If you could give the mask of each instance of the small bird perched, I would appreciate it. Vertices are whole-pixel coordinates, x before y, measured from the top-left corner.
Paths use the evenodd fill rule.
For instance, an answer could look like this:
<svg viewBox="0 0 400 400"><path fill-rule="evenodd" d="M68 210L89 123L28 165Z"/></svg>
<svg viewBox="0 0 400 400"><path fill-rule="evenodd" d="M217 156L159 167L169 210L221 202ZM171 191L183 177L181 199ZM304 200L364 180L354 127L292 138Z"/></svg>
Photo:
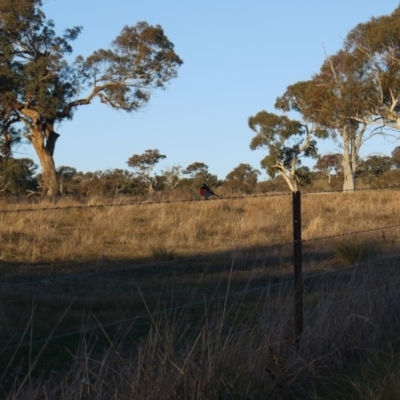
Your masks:
<svg viewBox="0 0 400 400"><path fill-rule="evenodd" d="M209 200L207 199L212 196L221 197L217 195L213 192L213 190L209 188L206 184L202 184L200 188L200 195L206 199L204 200Z"/></svg>

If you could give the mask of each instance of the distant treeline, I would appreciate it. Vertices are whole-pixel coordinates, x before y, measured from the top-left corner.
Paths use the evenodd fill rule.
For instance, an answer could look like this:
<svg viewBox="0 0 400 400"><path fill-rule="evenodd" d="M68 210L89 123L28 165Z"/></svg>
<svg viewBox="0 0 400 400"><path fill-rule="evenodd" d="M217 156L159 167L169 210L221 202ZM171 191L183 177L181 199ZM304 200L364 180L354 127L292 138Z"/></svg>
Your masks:
<svg viewBox="0 0 400 400"><path fill-rule="evenodd" d="M287 191L288 187L282 178L278 176L274 179L259 181L260 172L248 164L241 163L236 167L223 179L209 172L207 165L201 162L195 162L184 168L177 166L169 167L159 173L153 171L156 164L165 157L156 150L147 150L144 154L131 157L128 161L129 169L108 169L103 171L81 172L72 167L66 166L57 167L57 179L59 183L61 195L88 196L148 196L160 192L169 192L180 193L189 191L195 193L201 184L204 183L223 192L247 194L272 191ZM0 196L35 196L41 194L41 174L38 166L29 158L11 158L5 159L0 159ZM400 146L394 149L390 156L384 155L372 155L364 159L359 159L357 173L358 187L364 187L391 186L400 184ZM343 181L343 173L339 154L328 154L318 158L312 168L303 166L296 171L301 187L305 189L326 190L341 190ZM143 162L145 155L147 163ZM150 163L149 154L152 156Z"/></svg>

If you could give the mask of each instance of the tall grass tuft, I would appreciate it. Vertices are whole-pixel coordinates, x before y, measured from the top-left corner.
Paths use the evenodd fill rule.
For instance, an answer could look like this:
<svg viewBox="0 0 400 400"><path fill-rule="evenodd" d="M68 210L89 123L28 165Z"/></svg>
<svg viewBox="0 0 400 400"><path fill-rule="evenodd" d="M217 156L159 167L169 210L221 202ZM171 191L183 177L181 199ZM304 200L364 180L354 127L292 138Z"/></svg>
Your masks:
<svg viewBox="0 0 400 400"><path fill-rule="evenodd" d="M170 261L176 258L177 255L173 249L169 249L164 246L165 245L160 245L156 246L151 246L151 248L152 258L158 261Z"/></svg>
<svg viewBox="0 0 400 400"><path fill-rule="evenodd" d="M345 241L336 241L334 246L338 261L345 265L351 265L364 262L370 260L378 259L380 252L379 248L377 244L371 241L366 242L362 242L352 241L347 240Z"/></svg>

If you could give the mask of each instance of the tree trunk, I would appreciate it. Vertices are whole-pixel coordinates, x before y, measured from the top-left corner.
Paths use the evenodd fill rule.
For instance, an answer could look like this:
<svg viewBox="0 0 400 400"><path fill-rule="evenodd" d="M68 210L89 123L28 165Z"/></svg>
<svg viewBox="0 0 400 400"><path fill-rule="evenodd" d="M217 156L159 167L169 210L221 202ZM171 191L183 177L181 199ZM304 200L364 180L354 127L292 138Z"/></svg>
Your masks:
<svg viewBox="0 0 400 400"><path fill-rule="evenodd" d="M53 154L56 141L59 135L49 128L45 129L47 139L45 145L44 137L42 129L34 127L36 128L31 129L31 140L40 161L42 172L42 196L56 196L60 193L57 181L55 163L54 165Z"/></svg>
<svg viewBox="0 0 400 400"><path fill-rule="evenodd" d="M356 163L358 151L355 141L355 132L351 132L351 127L347 126L340 133L343 139L343 154L342 163L344 178L343 187L343 191L355 191L355 179Z"/></svg>
<svg viewBox="0 0 400 400"><path fill-rule="evenodd" d="M285 172L286 171L279 170L279 173L286 182L292 192L296 192L299 191L298 182L296 178L291 176L292 177L288 177Z"/></svg>
<svg viewBox="0 0 400 400"><path fill-rule="evenodd" d="M342 163L344 178L343 187L343 191L355 191L355 177L356 165L355 156L353 152L353 148L351 145L351 140L347 138L344 141L344 149Z"/></svg>
<svg viewBox="0 0 400 400"><path fill-rule="evenodd" d="M296 176L296 172L297 156L294 156L291 162L291 169L286 168L283 162L279 162L275 165L274 166L282 177L285 180L289 187L292 192L296 192L299 191L298 182L298 180Z"/></svg>
<svg viewBox="0 0 400 400"><path fill-rule="evenodd" d="M343 168L344 178L343 187L343 191L355 191L355 172L353 168L352 169L352 164L350 160L348 161L343 161Z"/></svg>

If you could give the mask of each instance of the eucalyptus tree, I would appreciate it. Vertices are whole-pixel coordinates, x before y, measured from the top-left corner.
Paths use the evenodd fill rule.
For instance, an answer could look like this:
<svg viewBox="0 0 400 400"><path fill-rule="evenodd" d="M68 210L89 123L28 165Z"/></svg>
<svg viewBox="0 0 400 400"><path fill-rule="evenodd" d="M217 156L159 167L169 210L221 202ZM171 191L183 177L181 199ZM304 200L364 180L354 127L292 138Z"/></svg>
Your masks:
<svg viewBox="0 0 400 400"><path fill-rule="evenodd" d="M368 95L370 88L364 77L363 72L355 55L345 50L341 50L334 55L327 58L321 67L320 71L309 80L305 82L299 82L288 87L287 91L278 101L279 106L286 111L298 111L304 120L313 125L316 132L321 132L323 137L330 136L339 146L342 150L340 157L344 176L343 190L355 190L355 179L360 149L365 140L381 132L380 130L367 131L368 126L378 123L375 116L365 104L365 100Z"/></svg>
<svg viewBox="0 0 400 400"><path fill-rule="evenodd" d="M381 176L392 169L394 165L391 157L384 155L372 154L367 157L363 162L363 169L370 174L376 177L380 177Z"/></svg>
<svg viewBox="0 0 400 400"><path fill-rule="evenodd" d="M254 187L257 182L258 176L262 173L258 170L253 168L250 164L241 163L231 171L231 172L227 174L226 179L227 181L238 182L250 185Z"/></svg>
<svg viewBox="0 0 400 400"><path fill-rule="evenodd" d="M17 158L9 157L6 161L0 157L0 193L6 195L14 195L23 196L34 192L38 185L37 175L36 174L38 166L34 162L34 161L28 158Z"/></svg>
<svg viewBox="0 0 400 400"><path fill-rule="evenodd" d="M360 149L365 142L375 135L392 135L397 138L400 125L400 6L390 15L371 19L367 22L358 24L345 38L342 49L332 56L327 57L320 70L311 80L313 89L310 93L306 110L306 115L315 122L329 130L334 138L342 149L342 163L344 178L343 189L349 191L354 190L356 173L360 160Z"/></svg>
<svg viewBox="0 0 400 400"><path fill-rule="evenodd" d="M400 4L391 14L371 19L367 22L358 24L347 36L344 43L344 48L346 52L352 55L355 68L359 70L365 97L359 100L374 118L374 122L396 130L400 130Z"/></svg>
<svg viewBox="0 0 400 400"><path fill-rule="evenodd" d="M56 169L57 180L59 185L59 189L61 194L65 194L68 190L70 185L71 186L76 186L77 181L74 182L74 178L78 176L78 173L76 169L72 167L66 166L61 166ZM70 184L73 183L73 185Z"/></svg>
<svg viewBox="0 0 400 400"><path fill-rule="evenodd" d="M378 93L380 89L376 84L374 74L368 66L369 62L358 50L352 51L346 47L333 55L328 57L323 64L318 74L314 75L310 83L310 89L307 105L304 109L305 116L330 132L331 137L341 150L340 156L343 175L343 191L354 191L356 184L356 175L360 162L360 150L366 141L377 135L389 135L383 128L388 124L388 120L378 113L381 107Z"/></svg>
<svg viewBox="0 0 400 400"><path fill-rule="evenodd" d="M217 175L211 174L209 171L209 166L202 162L193 162L184 169L182 170L182 174L188 176L187 181L191 185L195 186L199 186L204 183L211 186L215 186L219 185L219 183Z"/></svg>
<svg viewBox="0 0 400 400"><path fill-rule="evenodd" d="M299 179L297 174L297 170L301 164L301 157L316 154L315 141L312 137L312 132L307 125L295 120L290 119L284 115L278 115L264 111L260 111L256 115L249 118L248 122L249 128L256 132L249 147L253 150L260 148L268 148L268 155L261 162L261 167L265 169L268 175L273 178L278 174L285 180L291 190L295 192L299 190Z"/></svg>
<svg viewBox="0 0 400 400"><path fill-rule="evenodd" d="M394 168L399 169L400 169L400 146L396 146L391 153L392 164Z"/></svg>
<svg viewBox="0 0 400 400"><path fill-rule="evenodd" d="M165 184L168 188L170 190L174 190L179 184L181 180L181 173L182 167L178 165L174 165L168 167L161 171Z"/></svg>
<svg viewBox="0 0 400 400"><path fill-rule="evenodd" d="M108 196L126 195L130 195L134 194L135 186L135 178L133 173L127 170L119 169L108 169L99 173L99 177L103 183L102 192L101 194Z"/></svg>
<svg viewBox="0 0 400 400"><path fill-rule="evenodd" d="M343 43L343 47L335 54L326 58L319 71L306 82L300 82L288 87L287 91L277 102L277 107L287 111L298 111L303 120L314 125L319 130L329 133L341 149L341 162L344 179L343 191L355 191L356 174L360 161L360 149L367 140L376 135L394 135L397 139L400 128L400 5L391 15L373 18L366 23L360 23L348 34ZM271 136L272 126L276 125L269 116L269 138L275 137L274 141L263 141L270 149L270 157L263 162L270 164L274 152L277 159L281 158L280 163L275 165L283 171L282 165L287 169L283 174L293 182L294 173L288 174L288 160L295 161L295 159L284 157L286 147L282 145L282 140L287 138L281 134L280 144L277 144L276 133ZM290 121L281 119L278 125L288 125ZM255 141L251 147L259 147Z"/></svg>
<svg viewBox="0 0 400 400"><path fill-rule="evenodd" d="M226 175L226 181L223 185L234 191L242 191L248 193L252 192L256 188L258 177L261 173L259 170L253 168L250 164L241 163Z"/></svg>
<svg viewBox="0 0 400 400"><path fill-rule="evenodd" d="M72 119L78 107L91 104L96 97L103 103L115 109L130 112L136 111L148 102L154 90L164 88L169 81L177 76L177 69L183 62L175 52L173 43L168 39L160 25L152 26L145 22L140 22L133 26L125 26L112 43L109 49L98 49L86 58L78 57L71 63L67 57L73 52L71 44L79 35L82 28L77 26L67 30L61 35L56 34L54 21L47 19L41 8L42 0L1 0L0 5L0 131L2 138L1 145L4 150L9 150L14 142L22 137L26 137L35 149L42 168L43 194L52 195L59 193L53 156L59 135L55 130L56 125L67 119ZM113 132L113 140L117 140L117 133Z"/></svg>
<svg viewBox="0 0 400 400"><path fill-rule="evenodd" d="M286 114L280 115L263 110L248 119L248 126L257 134L253 138L250 144L250 149L267 148L268 154L261 162L261 166L266 169L269 176L273 178L278 174L284 179L292 191L299 191L299 175L298 170L301 165L301 158L306 157L317 157L316 138L324 138L327 134L326 130L322 129L316 124L309 120L303 109L310 89L309 82L300 82L294 85L289 86L283 96L277 98L275 108L283 112L295 111L302 116L302 120L291 119Z"/></svg>
<svg viewBox="0 0 400 400"><path fill-rule="evenodd" d="M328 183L330 183L332 174L333 173L337 174L342 171L342 161L341 163L342 158L341 154L337 153L335 154L327 154L318 157L317 161L313 169L319 171L328 177Z"/></svg>
<svg viewBox="0 0 400 400"><path fill-rule="evenodd" d="M150 149L141 154L135 154L130 157L127 162L128 166L134 169L134 174L137 179L146 185L147 190L152 193L157 185L157 176L153 174L154 168L159 161L166 158L166 156L160 153L158 149L150 150Z"/></svg>

